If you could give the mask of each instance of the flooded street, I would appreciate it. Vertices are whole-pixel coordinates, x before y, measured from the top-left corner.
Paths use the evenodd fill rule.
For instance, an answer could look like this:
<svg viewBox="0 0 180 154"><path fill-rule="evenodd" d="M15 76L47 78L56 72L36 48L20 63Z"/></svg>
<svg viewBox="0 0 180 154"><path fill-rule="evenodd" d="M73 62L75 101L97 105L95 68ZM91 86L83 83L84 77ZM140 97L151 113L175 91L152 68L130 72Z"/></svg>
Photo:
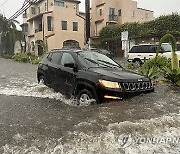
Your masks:
<svg viewBox="0 0 180 154"><path fill-rule="evenodd" d="M23 154L27 153L38 154L62 154L66 153L73 154L109 154L113 153L122 154L169 154L173 153L176 154L180 153L180 88L166 85L156 85L154 93L144 94L125 100L113 101L98 105L81 106L77 106L75 101L66 98L61 94L45 86L37 84L36 75L37 66L35 65L20 63L0 58L0 137L0 153L11 154Z"/></svg>

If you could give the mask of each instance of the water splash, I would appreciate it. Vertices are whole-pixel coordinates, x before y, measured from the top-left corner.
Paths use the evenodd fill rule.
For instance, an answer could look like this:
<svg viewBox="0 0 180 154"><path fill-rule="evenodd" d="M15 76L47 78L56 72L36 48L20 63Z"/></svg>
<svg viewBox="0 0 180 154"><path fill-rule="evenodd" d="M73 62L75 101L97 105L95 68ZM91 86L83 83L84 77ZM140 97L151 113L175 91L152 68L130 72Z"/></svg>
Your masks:
<svg viewBox="0 0 180 154"><path fill-rule="evenodd" d="M180 118L178 114L171 114L173 115L168 115L153 119L147 120L142 120L135 122L131 122L127 121L118 123L110 124L106 126L106 131L103 131L99 134L94 133L90 132L86 133L78 131L78 127L81 127L82 124L76 125L76 130L68 133L69 134L65 137L67 141L63 141L63 138L57 139L52 139L36 140L32 141L31 147L25 144L22 146L14 146L7 143L3 148L4 153L12 153L16 154L29 152L30 153L51 153L55 154L68 153L87 154L85 153L91 154L96 153L103 154L114 153L137 154L142 153L140 154L152 153L156 154L163 153L161 154L172 153L180 153L180 145L172 142L164 143L142 143L142 141L139 143L134 140L130 140L127 137L128 142L128 146L123 146L120 140L123 134L131 134L130 138L131 137L136 138L141 137L172 138L179 137L180 131L179 127L180 123ZM15 138L17 140L22 139L20 140L24 140L29 136L24 136L17 134ZM91 126L94 123L83 123L83 125ZM42 146L44 149L39 150ZM171 125L171 128L166 126Z"/></svg>

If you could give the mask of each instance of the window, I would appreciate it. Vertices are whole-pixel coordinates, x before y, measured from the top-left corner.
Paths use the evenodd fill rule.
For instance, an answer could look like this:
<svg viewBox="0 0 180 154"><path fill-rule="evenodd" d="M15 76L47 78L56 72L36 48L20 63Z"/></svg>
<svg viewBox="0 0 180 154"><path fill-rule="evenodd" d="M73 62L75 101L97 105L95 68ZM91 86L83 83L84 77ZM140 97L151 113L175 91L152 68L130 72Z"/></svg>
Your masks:
<svg viewBox="0 0 180 154"><path fill-rule="evenodd" d="M54 5L57 6L64 7L65 6L63 1L59 0L54 0Z"/></svg>
<svg viewBox="0 0 180 154"><path fill-rule="evenodd" d="M109 15L115 15L115 8L109 8Z"/></svg>
<svg viewBox="0 0 180 154"><path fill-rule="evenodd" d="M158 46L151 46L150 51L152 53L156 53L157 47Z"/></svg>
<svg viewBox="0 0 180 154"><path fill-rule="evenodd" d="M46 1L45 4L45 12L48 11L48 5Z"/></svg>
<svg viewBox="0 0 180 154"><path fill-rule="evenodd" d="M135 17L135 13L136 13L133 9L132 12L132 17L134 18Z"/></svg>
<svg viewBox="0 0 180 154"><path fill-rule="evenodd" d="M100 16L102 16L102 9L100 9Z"/></svg>
<svg viewBox="0 0 180 154"><path fill-rule="evenodd" d="M42 20L42 16L40 19L39 17L38 26L38 30L39 32L42 31L43 27Z"/></svg>
<svg viewBox="0 0 180 154"><path fill-rule="evenodd" d="M65 66L64 65L64 64L71 63L75 63L75 62L71 54L67 53L63 53L61 60L61 65Z"/></svg>
<svg viewBox="0 0 180 154"><path fill-rule="evenodd" d="M115 8L109 8L109 21L115 21L116 19L115 12Z"/></svg>
<svg viewBox="0 0 180 154"><path fill-rule="evenodd" d="M40 7L38 7L38 12L40 15L41 10L40 12Z"/></svg>
<svg viewBox="0 0 180 154"><path fill-rule="evenodd" d="M53 31L52 22L52 18L53 17L49 16L47 18L47 25L48 31Z"/></svg>
<svg viewBox="0 0 180 154"><path fill-rule="evenodd" d="M35 7L31 7L31 10L32 14L36 14L36 10Z"/></svg>
<svg viewBox="0 0 180 154"><path fill-rule="evenodd" d="M145 16L146 19L148 19L148 15L150 14L146 13Z"/></svg>
<svg viewBox="0 0 180 154"><path fill-rule="evenodd" d="M118 10L118 15L121 16L122 14L121 9Z"/></svg>
<svg viewBox="0 0 180 154"><path fill-rule="evenodd" d="M78 22L73 22L73 31L78 31Z"/></svg>
<svg viewBox="0 0 180 154"><path fill-rule="evenodd" d="M60 61L62 53L60 52L54 52L51 57L50 59L52 60L50 60L52 64L53 63L59 65L60 65Z"/></svg>
<svg viewBox="0 0 180 154"><path fill-rule="evenodd" d="M24 32L28 32L28 24L24 24L22 27L22 31Z"/></svg>
<svg viewBox="0 0 180 154"><path fill-rule="evenodd" d="M67 21L62 21L62 30L67 30Z"/></svg>

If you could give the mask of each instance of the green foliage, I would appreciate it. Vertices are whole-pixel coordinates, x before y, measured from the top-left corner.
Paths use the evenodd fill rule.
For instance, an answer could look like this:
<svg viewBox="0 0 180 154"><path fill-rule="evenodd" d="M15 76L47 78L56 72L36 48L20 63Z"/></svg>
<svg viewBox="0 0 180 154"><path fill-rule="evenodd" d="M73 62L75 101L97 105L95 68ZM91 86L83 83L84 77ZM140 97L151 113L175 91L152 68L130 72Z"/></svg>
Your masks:
<svg viewBox="0 0 180 154"><path fill-rule="evenodd" d="M172 56L171 61L172 69L177 69L179 66L179 62L176 52L175 54L176 48L176 41L174 37L172 36L174 35L168 34L165 35L161 38L159 43L158 46L156 53L156 55L157 57L160 51L160 48L163 42L168 39L171 41L172 51Z"/></svg>
<svg viewBox="0 0 180 154"><path fill-rule="evenodd" d="M44 57L44 55L33 59L32 58L32 62L30 63L34 64L38 64Z"/></svg>
<svg viewBox="0 0 180 154"><path fill-rule="evenodd" d="M127 23L119 25L118 24L114 25L109 25L103 28L100 32L100 38L102 42L113 40L120 40L121 38L121 32L124 31L128 31L129 33L129 37L130 39L135 38L140 38L155 37L160 39L163 36L168 33L170 33L176 37L179 37L180 35L180 15L173 13L174 14L163 16L161 16L152 21L141 23L135 22L131 23Z"/></svg>
<svg viewBox="0 0 180 154"><path fill-rule="evenodd" d="M146 61L145 62L138 70L140 73L149 77L152 79L158 78L159 76L162 72L161 70L166 66L168 68L172 67L171 66L171 64L166 57L161 56L157 56L157 57L150 59Z"/></svg>
<svg viewBox="0 0 180 154"><path fill-rule="evenodd" d="M127 66L127 69L134 70L138 68L138 67L135 63L131 62L129 62Z"/></svg>
<svg viewBox="0 0 180 154"><path fill-rule="evenodd" d="M17 30L16 27L15 23L19 23L17 21L13 20L9 20L4 17L0 14L0 34L1 32L0 52L3 51L5 51L5 53L12 55L14 54L14 45L16 41L21 40L22 40L23 35L22 32Z"/></svg>
<svg viewBox="0 0 180 154"><path fill-rule="evenodd" d="M25 53L20 53L22 54L17 54L12 57L12 59L14 59L16 61L27 63L28 63L32 60L30 60L30 56Z"/></svg>
<svg viewBox="0 0 180 154"><path fill-rule="evenodd" d="M37 64L43 59L44 55L39 57L37 57L31 56L25 53L19 53L21 54L17 54L12 57L12 59L14 59L16 61L27 63Z"/></svg>
<svg viewBox="0 0 180 154"><path fill-rule="evenodd" d="M160 50L160 48L163 42L164 41L168 39L171 41L172 49L171 65L171 67L164 66L162 69L163 71L163 75L167 82L173 83L174 84L178 86L180 86L180 71L179 62L176 52L175 54L176 46L176 41L173 35L169 34L166 34L166 35L162 37L159 43L156 53L156 57L155 60L157 65L157 56Z"/></svg>
<svg viewBox="0 0 180 154"><path fill-rule="evenodd" d="M166 80L166 81L178 86L180 86L180 68L176 69L173 69L165 67L163 69L164 73L164 77Z"/></svg>

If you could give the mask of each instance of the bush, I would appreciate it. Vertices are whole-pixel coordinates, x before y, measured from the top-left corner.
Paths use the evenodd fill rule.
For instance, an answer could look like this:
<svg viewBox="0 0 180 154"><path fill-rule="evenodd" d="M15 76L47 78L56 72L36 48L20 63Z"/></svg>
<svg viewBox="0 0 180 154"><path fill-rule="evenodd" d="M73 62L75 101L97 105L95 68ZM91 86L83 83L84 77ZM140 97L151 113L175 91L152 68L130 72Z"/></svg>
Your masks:
<svg viewBox="0 0 180 154"><path fill-rule="evenodd" d="M146 61L145 62L138 70L140 73L149 77L152 79L154 79L158 78L161 73L163 72L162 70L164 67L171 68L171 64L170 59L169 61L166 57L160 56L155 57L157 58L153 58Z"/></svg>
<svg viewBox="0 0 180 154"><path fill-rule="evenodd" d="M43 59L44 55L39 57L36 57L28 55L25 53L20 53L22 54L17 54L12 57L12 59L14 59L16 61L27 63L37 64Z"/></svg>
<svg viewBox="0 0 180 154"><path fill-rule="evenodd" d="M176 51L176 41L173 35L169 34L167 34L163 36L160 41L156 52L156 58L160 50L160 48L162 44L162 42L168 39L170 40L172 48L171 55L172 53L171 60L171 67L164 66L162 69L163 71L163 75L165 79L165 81L169 82L177 86L180 86L180 70L179 61L177 55L175 51Z"/></svg>
<svg viewBox="0 0 180 154"><path fill-rule="evenodd" d="M164 74L163 75L165 79L165 81L171 83L175 85L180 86L180 68L176 69L174 69L165 67L163 68Z"/></svg>
<svg viewBox="0 0 180 154"><path fill-rule="evenodd" d="M32 64L37 64L42 60L44 56L42 56L32 59L32 63L31 61Z"/></svg>
<svg viewBox="0 0 180 154"><path fill-rule="evenodd" d="M138 68L138 67L135 63L131 62L129 62L127 66L127 70L128 69L134 70Z"/></svg>
<svg viewBox="0 0 180 154"><path fill-rule="evenodd" d="M22 54L17 54L12 57L12 59L14 59L16 61L27 63L31 62L30 61L30 56L25 53L20 53Z"/></svg>

